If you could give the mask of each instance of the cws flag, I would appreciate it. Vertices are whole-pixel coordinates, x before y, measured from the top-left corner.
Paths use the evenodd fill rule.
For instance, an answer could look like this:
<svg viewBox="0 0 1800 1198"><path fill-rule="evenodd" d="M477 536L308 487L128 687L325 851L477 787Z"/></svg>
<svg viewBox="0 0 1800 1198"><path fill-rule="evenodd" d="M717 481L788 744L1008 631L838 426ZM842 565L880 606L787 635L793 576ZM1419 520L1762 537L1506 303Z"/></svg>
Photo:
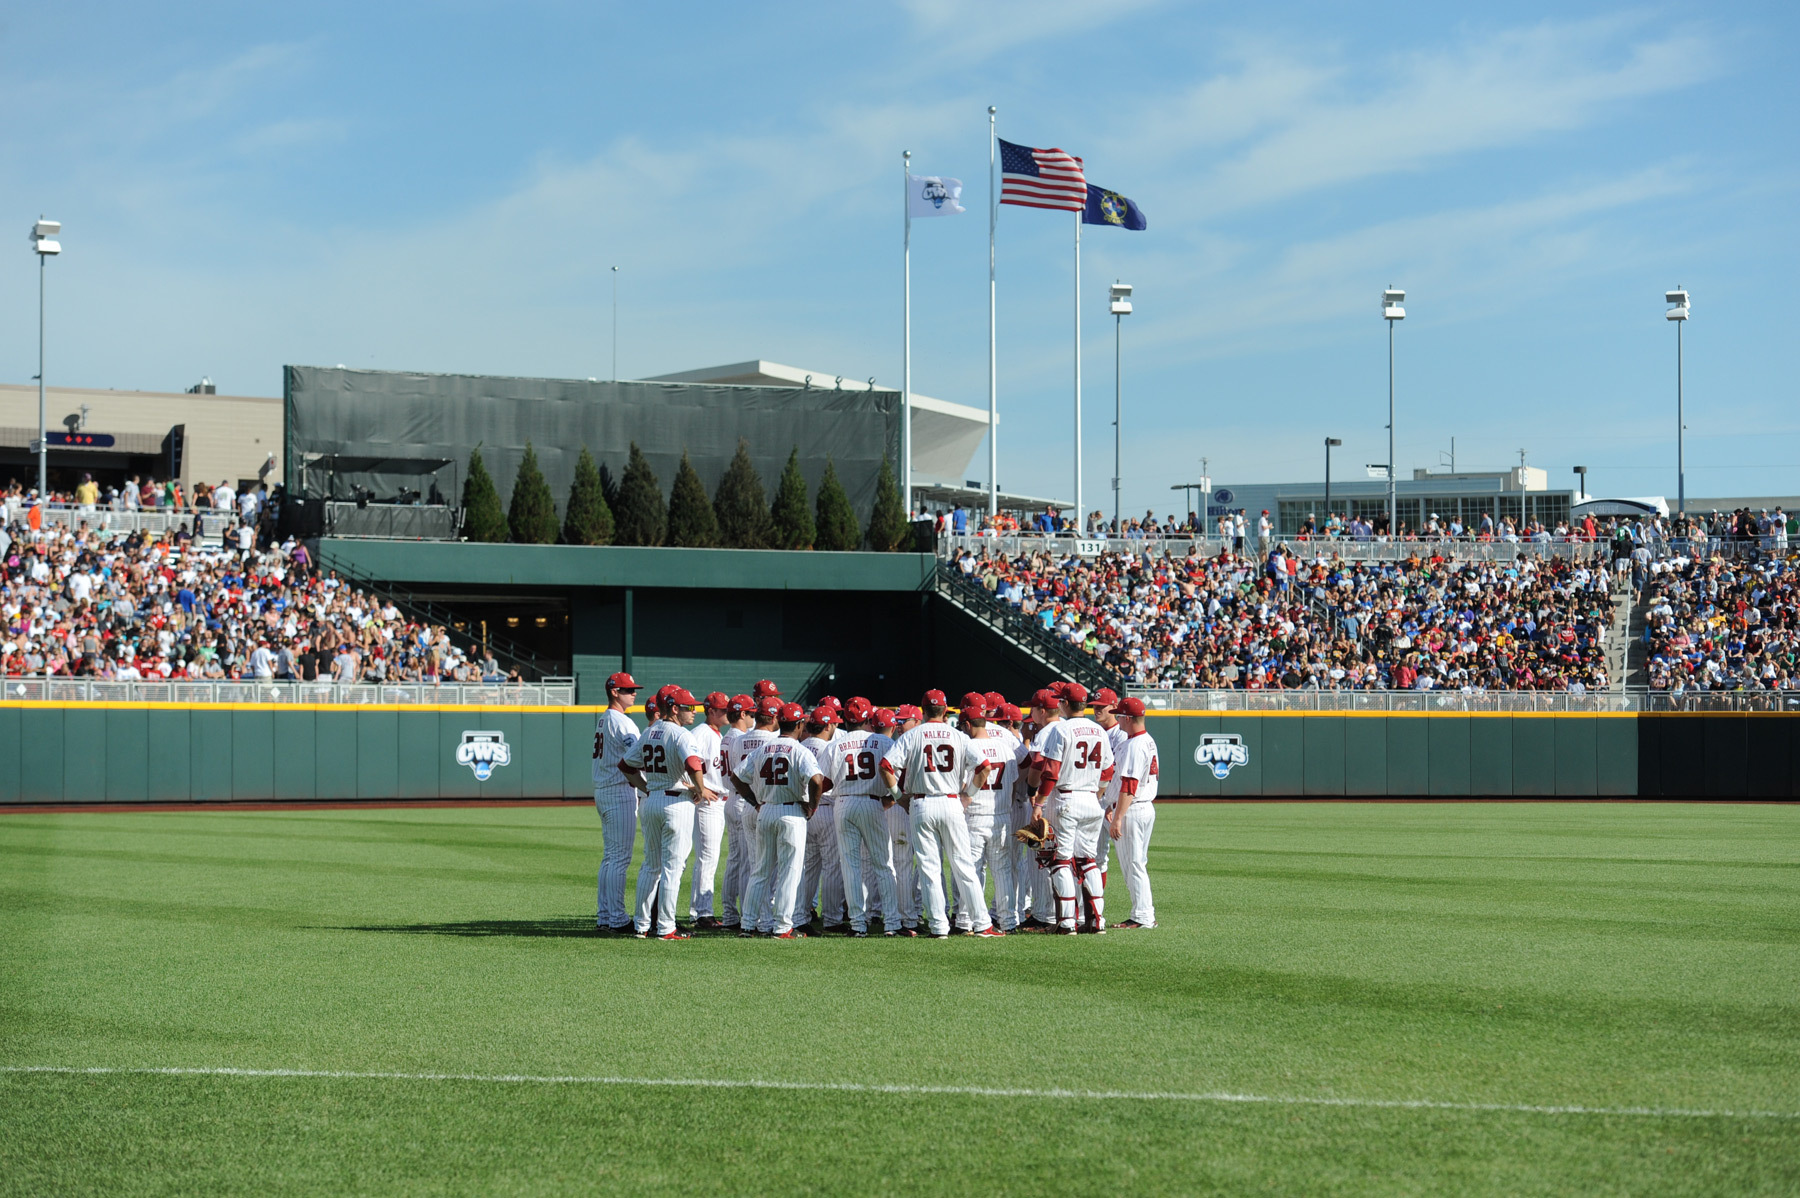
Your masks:
<svg viewBox="0 0 1800 1198"><path fill-rule="evenodd" d="M1088 184L1086 188L1086 199L1082 219L1084 224L1109 225L1135 231L1144 231L1147 227L1147 220L1142 210L1137 204L1121 194Z"/></svg>
<svg viewBox="0 0 1800 1198"><path fill-rule="evenodd" d="M1087 201L1082 160L1059 149L1036 149L999 139L1002 180L1000 203L1048 209L1082 211Z"/></svg>
<svg viewBox="0 0 1800 1198"><path fill-rule="evenodd" d="M907 175L907 215L911 218L936 217L965 213L966 209L960 204L960 196L963 186L962 181L951 177Z"/></svg>

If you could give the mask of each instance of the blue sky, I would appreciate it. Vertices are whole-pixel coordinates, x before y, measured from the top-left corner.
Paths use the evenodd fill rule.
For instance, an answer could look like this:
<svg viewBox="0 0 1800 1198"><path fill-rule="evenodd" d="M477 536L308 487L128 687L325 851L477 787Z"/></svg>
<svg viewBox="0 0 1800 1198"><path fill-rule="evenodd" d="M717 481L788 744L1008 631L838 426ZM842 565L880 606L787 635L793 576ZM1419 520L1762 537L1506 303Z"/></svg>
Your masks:
<svg viewBox="0 0 1800 1198"><path fill-rule="evenodd" d="M1800 493L1796 80L1790 66L1800 24L1793 5L1508 5L1496 16L1443 15L1462 6L1091 3L716 4L118 5L73 1L0 23L0 205L20 234L40 210L65 222L65 255L51 266L51 383L173 391L209 374L225 392L278 395L284 362L580 377L610 374L611 264L621 266L620 374L635 377L758 356L897 386L900 378L900 151L911 148L918 171L962 176L971 213L914 230L915 388L977 406L986 404L986 111L996 103L1002 137L1083 155L1090 180L1131 195L1150 215L1147 233L1089 229L1082 248L1088 506L1103 504L1111 470L1112 339L1105 284L1121 276L1138 288L1126 335L1126 509L1166 511L1206 455L1218 484L1317 478L1324 435L1342 436L1350 470L1385 457L1386 344L1377 295L1390 281L1410 291L1399 343L1399 465L1434 467L1454 436L1461 468L1539 464L1562 486L1579 461L1599 494L1674 494L1674 330L1662 318L1662 290L1683 283L1695 294L1686 347L1690 495ZM1071 490L1072 231L1065 215L1003 207L999 230L1001 485L1032 494ZM22 235L0 265L0 379L23 383L35 373L36 267Z"/></svg>

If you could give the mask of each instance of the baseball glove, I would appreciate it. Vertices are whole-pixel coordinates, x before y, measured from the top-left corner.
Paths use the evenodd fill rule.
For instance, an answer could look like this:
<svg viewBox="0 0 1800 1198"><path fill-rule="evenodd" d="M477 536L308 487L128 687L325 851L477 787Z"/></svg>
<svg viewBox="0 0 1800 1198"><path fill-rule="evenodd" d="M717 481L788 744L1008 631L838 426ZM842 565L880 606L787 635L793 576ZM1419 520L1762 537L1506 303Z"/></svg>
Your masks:
<svg viewBox="0 0 1800 1198"><path fill-rule="evenodd" d="M1040 847L1054 840L1054 835L1051 825L1045 817L1039 816L1017 830L1015 836L1023 844L1034 847Z"/></svg>

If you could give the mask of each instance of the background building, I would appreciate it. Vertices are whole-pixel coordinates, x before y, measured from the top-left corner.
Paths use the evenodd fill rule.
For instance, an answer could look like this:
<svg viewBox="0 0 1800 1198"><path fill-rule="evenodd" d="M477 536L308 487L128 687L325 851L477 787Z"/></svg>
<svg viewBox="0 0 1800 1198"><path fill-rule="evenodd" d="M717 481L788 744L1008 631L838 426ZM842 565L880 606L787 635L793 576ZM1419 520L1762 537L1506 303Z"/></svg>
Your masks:
<svg viewBox="0 0 1800 1198"><path fill-rule="evenodd" d="M1535 521L1549 525L1568 518L1577 494L1572 490L1549 490L1547 473L1541 469L1523 466L1496 472L1432 472L1416 469L1413 477L1396 483L1396 519L1403 528L1417 531L1434 514L1443 522L1458 518L1466 527L1478 527L1483 513L1498 521L1509 516L1516 522ZM1254 518L1267 509L1276 523L1277 535L1293 537L1309 514L1322 523L1327 517L1325 483L1321 482L1221 485L1212 492L1208 509L1210 518L1241 511ZM1387 480L1358 477L1331 481L1329 510L1343 517L1359 517L1371 521L1387 514Z"/></svg>

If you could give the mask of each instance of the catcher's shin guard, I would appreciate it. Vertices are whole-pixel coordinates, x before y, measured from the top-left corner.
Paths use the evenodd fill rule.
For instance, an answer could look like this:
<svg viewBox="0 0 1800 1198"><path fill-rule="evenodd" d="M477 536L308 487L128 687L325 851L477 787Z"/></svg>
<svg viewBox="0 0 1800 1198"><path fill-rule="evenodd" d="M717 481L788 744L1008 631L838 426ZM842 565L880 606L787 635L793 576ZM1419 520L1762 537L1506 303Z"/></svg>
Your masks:
<svg viewBox="0 0 1800 1198"><path fill-rule="evenodd" d="M1078 906L1075 862L1071 859L1056 859L1050 868L1050 884L1056 908L1056 919L1059 926L1072 929L1076 927Z"/></svg>
<svg viewBox="0 0 1800 1198"><path fill-rule="evenodd" d="M1104 929L1103 913L1105 886L1104 875L1093 858L1084 858L1073 861L1074 871L1081 883L1085 920L1097 931Z"/></svg>

